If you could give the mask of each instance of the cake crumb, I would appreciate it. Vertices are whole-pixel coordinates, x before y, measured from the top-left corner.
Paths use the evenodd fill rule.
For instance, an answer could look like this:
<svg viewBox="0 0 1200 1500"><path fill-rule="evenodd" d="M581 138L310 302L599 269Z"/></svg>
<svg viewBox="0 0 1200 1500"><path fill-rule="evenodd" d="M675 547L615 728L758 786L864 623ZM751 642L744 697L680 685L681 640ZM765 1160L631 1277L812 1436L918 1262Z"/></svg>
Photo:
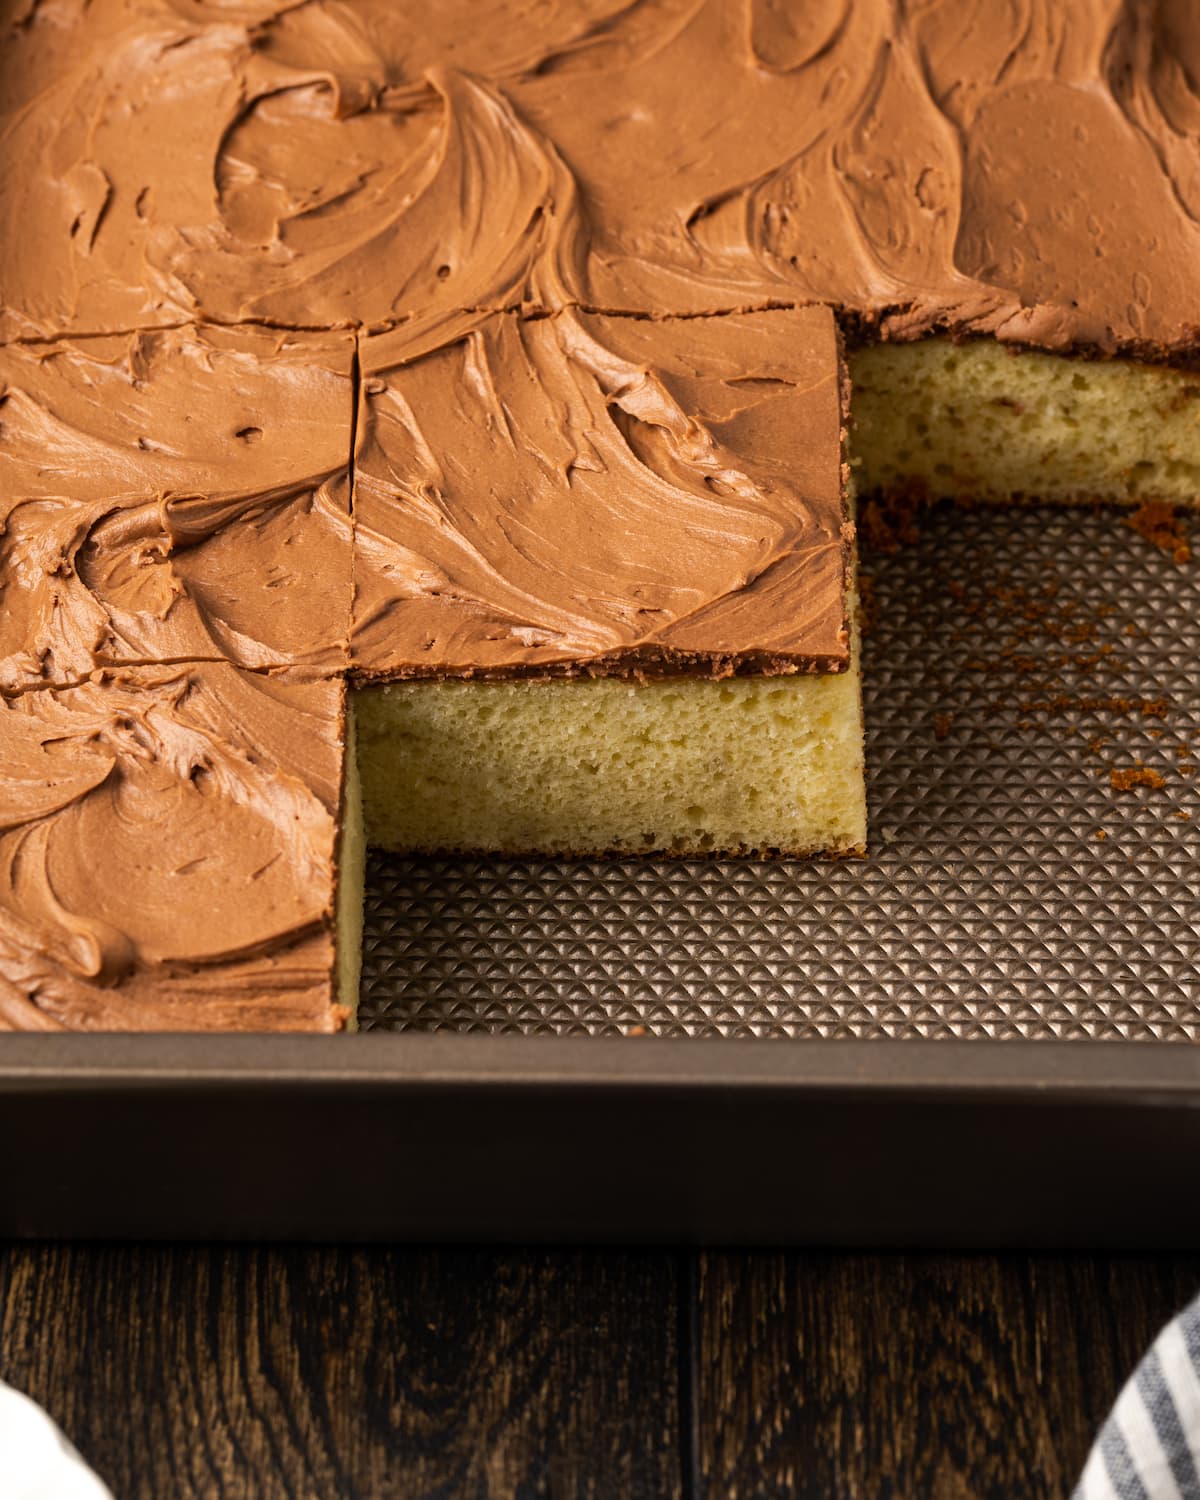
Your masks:
<svg viewBox="0 0 1200 1500"><path fill-rule="evenodd" d="M862 569L858 576L858 608L860 633L864 638L874 633L879 617L878 599L874 575Z"/></svg>
<svg viewBox="0 0 1200 1500"><path fill-rule="evenodd" d="M1177 809L1174 816L1181 822L1191 822L1191 814L1189 811L1182 809Z"/></svg>
<svg viewBox="0 0 1200 1500"><path fill-rule="evenodd" d="M1102 713L1116 715L1128 715L1139 714L1149 718L1166 719L1172 701L1166 696L1152 699L1111 696L1081 697L1063 693L1044 700L1023 702L1017 705L1021 711L1055 714L1060 713ZM1088 747L1095 750L1108 739L1097 735ZM1146 732L1157 738L1163 731L1150 729Z"/></svg>
<svg viewBox="0 0 1200 1500"><path fill-rule="evenodd" d="M952 712L942 712L934 715L933 723L935 738L939 741L944 741L947 737L953 724L954 716Z"/></svg>
<svg viewBox="0 0 1200 1500"><path fill-rule="evenodd" d="M1107 831L1103 829L1096 829L1094 836L1097 841L1105 841L1108 837Z"/></svg>
<svg viewBox="0 0 1200 1500"><path fill-rule="evenodd" d="M1177 564L1184 564L1191 559L1191 549L1184 522L1177 508L1165 501L1147 500L1134 511L1123 518L1125 524L1154 546L1171 555Z"/></svg>
<svg viewBox="0 0 1200 1500"><path fill-rule="evenodd" d="M1132 767L1110 770L1110 781L1114 790L1125 792L1138 787L1145 787L1155 790L1162 790L1167 784L1163 775L1139 762Z"/></svg>
<svg viewBox="0 0 1200 1500"><path fill-rule="evenodd" d="M634 1038L647 1036L646 1027L640 1023L626 1028L625 1035Z"/></svg>
<svg viewBox="0 0 1200 1500"><path fill-rule="evenodd" d="M917 544L921 536L920 517L922 512L929 508L931 502L927 486L922 481L915 480L888 488L884 494L870 496L859 506L858 533L866 548L889 555L894 554L904 546Z"/></svg>

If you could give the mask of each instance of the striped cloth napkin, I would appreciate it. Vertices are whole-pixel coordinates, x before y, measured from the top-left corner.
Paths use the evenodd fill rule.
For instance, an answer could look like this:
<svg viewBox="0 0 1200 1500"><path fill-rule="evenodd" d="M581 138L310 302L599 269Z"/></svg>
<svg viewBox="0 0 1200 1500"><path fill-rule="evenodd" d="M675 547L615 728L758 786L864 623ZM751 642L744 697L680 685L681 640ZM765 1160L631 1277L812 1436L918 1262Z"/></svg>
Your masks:
<svg viewBox="0 0 1200 1500"><path fill-rule="evenodd" d="M1119 1395L1096 1440L1072 1500L1200 1500L1200 1301L1199 1297L1164 1328Z"/></svg>

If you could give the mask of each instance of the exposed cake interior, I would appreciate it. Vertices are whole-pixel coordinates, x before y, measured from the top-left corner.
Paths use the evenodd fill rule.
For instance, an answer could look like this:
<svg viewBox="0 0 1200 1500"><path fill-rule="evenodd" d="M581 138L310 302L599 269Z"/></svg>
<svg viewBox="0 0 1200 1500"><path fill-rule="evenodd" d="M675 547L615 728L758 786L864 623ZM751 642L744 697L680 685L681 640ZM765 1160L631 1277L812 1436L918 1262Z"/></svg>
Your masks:
<svg viewBox="0 0 1200 1500"><path fill-rule="evenodd" d="M933 496L1008 502L1019 499L1136 503L1151 500L1194 506L1200 503L1200 372L1126 361L1070 358L978 340L959 343L937 338L915 343L883 343L854 349L848 358L852 387L851 447L859 493L920 483Z"/></svg>
<svg viewBox="0 0 1200 1500"><path fill-rule="evenodd" d="M336 936L336 991L338 1001L347 1014L349 1027L354 1028L359 996L365 907L365 874L367 839L364 818L359 757L357 752L359 709L356 694L347 694L341 811L337 848L335 900Z"/></svg>
<svg viewBox="0 0 1200 1500"><path fill-rule="evenodd" d="M401 683L359 691L356 702L365 812L371 842L389 849L569 854L664 852L677 855L780 852L794 854L862 849L866 835L858 652L849 670L838 675L710 680L459 683Z"/></svg>

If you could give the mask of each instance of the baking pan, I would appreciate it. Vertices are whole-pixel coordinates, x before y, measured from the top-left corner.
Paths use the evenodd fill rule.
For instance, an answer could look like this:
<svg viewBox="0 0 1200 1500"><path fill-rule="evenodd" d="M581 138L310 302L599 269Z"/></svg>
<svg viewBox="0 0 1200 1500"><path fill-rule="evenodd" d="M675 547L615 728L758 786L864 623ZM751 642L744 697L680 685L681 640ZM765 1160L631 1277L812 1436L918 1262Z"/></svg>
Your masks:
<svg viewBox="0 0 1200 1500"><path fill-rule="evenodd" d="M6 1043L0 1079L0 1140L4 1140L0 1233L31 1236L212 1237L978 1245L1193 1245L1200 1240L1200 1201L1190 1185L1200 1146L1200 1052L1181 1044L478 1037L420 1034L326 1040L246 1038L15 1038Z"/></svg>
<svg viewBox="0 0 1200 1500"><path fill-rule="evenodd" d="M866 861L537 863L377 858L372 865L362 1006L366 1026L602 1034L642 1027L654 1035L1200 1040L1200 780L1192 774L1200 754L1200 570L1144 539L1118 511L1045 509L985 511L946 507L904 523L894 551L863 549L868 622L863 655L872 851Z"/></svg>
<svg viewBox="0 0 1200 1500"><path fill-rule="evenodd" d="M0 1232L18 1235L856 1243L1002 1246L1176 1246L1200 1243L1200 1212L1188 1187L1200 1140L1200 903L1196 889L1200 802L1192 765L1200 740L1200 585L1182 546L1160 547L1115 512L937 510L899 524L867 515L865 685L873 846L868 860L831 862L511 861L374 857L370 870L361 1036L348 1038L158 1037L13 1037L0 1040Z"/></svg>

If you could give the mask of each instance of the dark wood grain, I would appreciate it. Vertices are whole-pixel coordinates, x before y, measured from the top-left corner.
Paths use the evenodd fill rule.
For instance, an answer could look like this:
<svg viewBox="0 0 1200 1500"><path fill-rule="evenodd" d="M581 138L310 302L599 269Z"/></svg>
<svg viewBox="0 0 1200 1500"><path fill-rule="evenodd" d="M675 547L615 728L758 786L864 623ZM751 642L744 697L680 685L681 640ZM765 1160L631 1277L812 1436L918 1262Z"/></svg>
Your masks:
<svg viewBox="0 0 1200 1500"><path fill-rule="evenodd" d="M674 1496L680 1493L676 1258L658 1254L45 1246L0 1250L0 1375L46 1406L119 1496L378 1497Z"/></svg>
<svg viewBox="0 0 1200 1500"><path fill-rule="evenodd" d="M1200 1258L1018 1256L713 1254L704 1256L699 1267L695 1376L700 1493L708 1500L768 1496L918 1500L1061 1500L1076 1481L1094 1431L1120 1386L1161 1324L1200 1288Z"/></svg>
<svg viewBox="0 0 1200 1500"><path fill-rule="evenodd" d="M119 1495L454 1497L698 1497L721 1500L759 1496L925 1500L1032 1500L1069 1493L1096 1425L1157 1328L1200 1287L1200 1257L709 1254L19 1246L0 1250L0 1375L45 1404Z"/></svg>

